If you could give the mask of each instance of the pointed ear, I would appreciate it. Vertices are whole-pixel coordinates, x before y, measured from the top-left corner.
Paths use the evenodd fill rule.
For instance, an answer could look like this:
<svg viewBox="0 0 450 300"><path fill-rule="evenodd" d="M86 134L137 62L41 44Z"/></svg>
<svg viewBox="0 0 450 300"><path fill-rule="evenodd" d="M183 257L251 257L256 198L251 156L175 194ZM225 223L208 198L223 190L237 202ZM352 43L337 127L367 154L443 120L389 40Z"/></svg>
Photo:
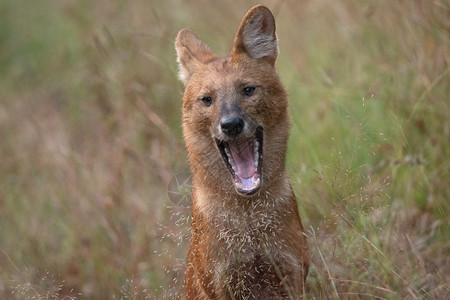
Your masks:
<svg viewBox="0 0 450 300"><path fill-rule="evenodd" d="M276 27L274 17L268 8L261 5L257 5L249 10L242 20L236 35L232 52L232 57L244 53L255 59L264 58L273 65L278 54L278 46L275 31Z"/></svg>
<svg viewBox="0 0 450 300"><path fill-rule="evenodd" d="M177 53L177 60L179 64L179 76L182 81L186 84L193 73L203 64L205 64L217 57L212 52L209 47L205 44L190 30L186 29L181 29L176 38L175 44L175 48Z"/></svg>

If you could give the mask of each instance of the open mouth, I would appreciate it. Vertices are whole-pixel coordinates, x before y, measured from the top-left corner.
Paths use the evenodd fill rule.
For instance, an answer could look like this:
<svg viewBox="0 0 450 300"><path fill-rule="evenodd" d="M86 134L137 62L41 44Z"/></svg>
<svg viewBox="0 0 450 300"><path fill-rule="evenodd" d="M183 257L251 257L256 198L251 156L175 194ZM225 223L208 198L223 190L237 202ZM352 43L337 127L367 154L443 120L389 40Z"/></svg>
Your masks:
<svg viewBox="0 0 450 300"><path fill-rule="evenodd" d="M263 142L263 127L258 126L253 137L245 139L237 137L236 139L225 141L216 140L220 152L233 178L235 187L238 192L245 195L250 195L256 192L261 186L261 182L262 178L261 173Z"/></svg>

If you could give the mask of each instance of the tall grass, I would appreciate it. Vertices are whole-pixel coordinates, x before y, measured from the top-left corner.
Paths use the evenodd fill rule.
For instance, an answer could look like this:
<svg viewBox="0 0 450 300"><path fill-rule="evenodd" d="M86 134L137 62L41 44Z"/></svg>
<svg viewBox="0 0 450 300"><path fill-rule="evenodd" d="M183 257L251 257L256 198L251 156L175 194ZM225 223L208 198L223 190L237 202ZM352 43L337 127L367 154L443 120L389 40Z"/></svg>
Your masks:
<svg viewBox="0 0 450 300"><path fill-rule="evenodd" d="M177 184L188 182L186 156L181 135L180 114L182 87L178 80L173 41L179 28L190 27L219 54L227 55L240 20L246 10L257 2L157 1L1 1L0 9L0 298L136 298L182 298L183 267L189 235L189 201L182 190L177 194ZM450 189L449 17L450 7L445 1L263 1L275 13L281 52L276 66L289 92L292 123L287 165L298 198L302 218L308 232L312 263L305 297L309 299L355 298L408 299L444 299L449 297L450 235L449 225Z"/></svg>

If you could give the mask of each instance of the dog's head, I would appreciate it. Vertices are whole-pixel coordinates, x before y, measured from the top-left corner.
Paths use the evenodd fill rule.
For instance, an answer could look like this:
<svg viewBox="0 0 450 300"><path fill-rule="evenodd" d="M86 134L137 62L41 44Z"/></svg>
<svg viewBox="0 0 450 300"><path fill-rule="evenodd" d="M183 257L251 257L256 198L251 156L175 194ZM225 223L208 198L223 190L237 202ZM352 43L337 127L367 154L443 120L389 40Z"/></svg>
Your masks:
<svg viewBox="0 0 450 300"><path fill-rule="evenodd" d="M285 154L289 125L286 93L275 70L275 62L278 52L274 18L269 9L260 5L250 9L243 19L237 32L231 54L224 59L216 55L192 31L184 29L179 32L175 42L181 79L185 85L183 101L183 129L193 173L200 172L205 179L223 189L233 187L241 195L253 195L265 184L284 171Z"/></svg>

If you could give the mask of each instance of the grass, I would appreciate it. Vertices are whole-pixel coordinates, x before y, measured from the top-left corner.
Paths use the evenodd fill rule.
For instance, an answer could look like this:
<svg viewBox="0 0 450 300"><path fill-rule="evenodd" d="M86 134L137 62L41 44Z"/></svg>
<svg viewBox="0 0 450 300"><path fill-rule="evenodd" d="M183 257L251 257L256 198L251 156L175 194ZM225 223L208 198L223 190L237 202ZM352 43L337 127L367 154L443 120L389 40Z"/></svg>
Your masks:
<svg viewBox="0 0 450 300"><path fill-rule="evenodd" d="M183 186L179 199L173 199L173 186L186 181L188 169L180 125L182 85L178 80L173 44L177 31L183 27L191 28L220 54L225 55L230 49L233 36L241 18L254 1L232 3L224 1L211 4L205 1L100 1L91 2L3 1L0 5L0 298L78 299L121 298L173 298L182 295L183 270L189 236L189 209ZM298 198L301 215L308 232L312 262L305 299L359 298L392 299L444 299L449 297L450 235L449 216L450 200L450 122L449 81L450 41L448 35L450 6L444 1L335 1L319 0L299 3L292 1L262 1L275 12L281 52L276 66L289 92L292 123L287 166Z"/></svg>

